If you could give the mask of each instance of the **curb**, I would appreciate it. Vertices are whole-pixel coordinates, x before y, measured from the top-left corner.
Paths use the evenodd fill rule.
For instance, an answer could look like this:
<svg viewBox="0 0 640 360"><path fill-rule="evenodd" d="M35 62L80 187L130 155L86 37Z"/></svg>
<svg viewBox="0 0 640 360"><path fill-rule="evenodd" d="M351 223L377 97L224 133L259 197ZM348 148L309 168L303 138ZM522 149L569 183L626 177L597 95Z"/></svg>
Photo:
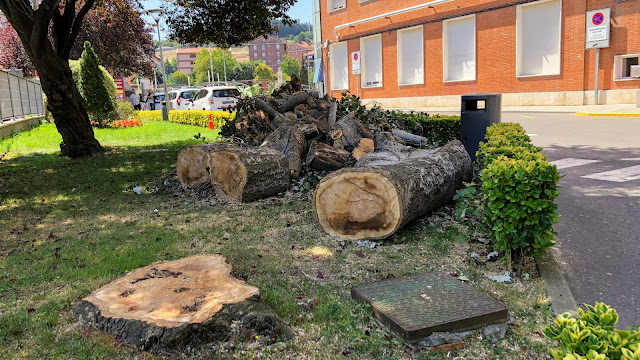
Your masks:
<svg viewBox="0 0 640 360"><path fill-rule="evenodd" d="M578 316L578 306L568 285L562 274L560 267L553 253L549 251L544 259L538 258L536 260L540 274L543 279L547 296L551 305L552 312L557 315L568 312L574 317Z"/></svg>
<svg viewBox="0 0 640 360"><path fill-rule="evenodd" d="M601 116L620 117L640 117L640 113L594 113L580 112L576 112L575 115L580 116Z"/></svg>

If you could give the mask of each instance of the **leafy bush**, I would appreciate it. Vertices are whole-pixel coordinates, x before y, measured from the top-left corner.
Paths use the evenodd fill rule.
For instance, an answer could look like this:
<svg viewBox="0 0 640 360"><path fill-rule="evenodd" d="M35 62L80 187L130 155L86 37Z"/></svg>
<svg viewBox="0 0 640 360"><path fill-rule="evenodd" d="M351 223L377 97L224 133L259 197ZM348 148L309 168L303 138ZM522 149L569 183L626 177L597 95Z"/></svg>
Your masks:
<svg viewBox="0 0 640 360"><path fill-rule="evenodd" d="M554 324L541 330L546 337L557 341L560 345L560 350L554 349L549 351L554 360L640 360L640 331L625 331L614 329L618 321L618 315L616 311L605 304L596 302L594 307L584 303L587 310L579 309L579 318L574 318L568 313L561 314L554 320Z"/></svg>
<svg viewBox="0 0 640 360"><path fill-rule="evenodd" d="M129 103L125 101L115 101L115 113L112 118L123 120L124 119L130 119L133 117L134 111L130 103Z"/></svg>
<svg viewBox="0 0 640 360"><path fill-rule="evenodd" d="M521 126L516 124L502 123L488 127L485 143L481 144L478 154L484 167L482 174L482 183L483 197L486 211L484 221L488 226L495 242L494 247L506 253L509 271L513 260L517 264L516 269L520 271L522 262L526 256L544 256L549 248L555 244L553 225L558 220L557 206L554 202L558 195L557 184L559 177L556 167L548 162L546 156L540 153L540 148L533 146Z"/></svg>
<svg viewBox="0 0 640 360"><path fill-rule="evenodd" d="M231 113L223 111L184 110L173 110L169 112L169 121L171 122L197 126L204 127L208 127L209 123L209 115L212 115L212 119L216 128L220 128L228 121L235 117L235 113ZM158 121L162 120L162 114L161 110L145 110L143 111L134 111L134 116L146 120L154 120Z"/></svg>
<svg viewBox="0 0 640 360"><path fill-rule="evenodd" d="M415 112L405 113L397 111L384 110L377 105L368 108L361 104L360 98L345 92L340 100L337 100L338 106L338 117L344 116L348 113L353 112L355 117L362 123L367 125L378 126L383 124L387 124L393 128L403 130L427 138L428 142L430 146L441 146L452 140L458 139L460 134L460 116L430 115L426 113L421 113Z"/></svg>
<svg viewBox="0 0 640 360"><path fill-rule="evenodd" d="M80 61L80 88L86 101L87 109L92 121L96 122L103 125L113 120L112 116L115 109L114 102L109 90L105 85L105 77L99 67L99 61L89 42L85 40L84 49Z"/></svg>

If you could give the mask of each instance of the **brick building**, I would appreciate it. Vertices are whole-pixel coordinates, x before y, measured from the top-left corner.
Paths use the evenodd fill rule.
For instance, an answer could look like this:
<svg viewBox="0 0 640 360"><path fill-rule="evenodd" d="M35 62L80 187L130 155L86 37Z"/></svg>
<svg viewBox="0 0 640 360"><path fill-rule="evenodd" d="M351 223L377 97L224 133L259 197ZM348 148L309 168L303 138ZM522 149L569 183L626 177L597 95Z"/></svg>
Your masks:
<svg viewBox="0 0 640 360"><path fill-rule="evenodd" d="M275 36L269 36L269 38L259 37L251 41L246 45L249 47L249 57L253 62L254 60L261 61L265 64L273 69L274 73L279 70L279 65L287 51L288 48L286 39L285 41Z"/></svg>
<svg viewBox="0 0 640 360"><path fill-rule="evenodd" d="M638 64L640 53L640 0L442 0L425 2L420 0L315 0L320 12L322 44L329 44L323 50L323 66L325 70L325 87L336 97L345 89L366 99L374 99L390 107L459 106L461 94L477 92L495 92L503 94L503 105L581 105L594 103L596 49L585 50L585 29L588 10L611 8L611 47L601 49L599 72L599 103L634 103L640 80L631 77L631 67ZM355 51L361 51L361 75L352 75L350 56Z"/></svg>
<svg viewBox="0 0 640 360"><path fill-rule="evenodd" d="M203 49L201 48L178 48L176 54L177 70L182 72L188 75L193 71L194 63L197 57L197 53Z"/></svg>
<svg viewBox="0 0 640 360"><path fill-rule="evenodd" d="M313 53L313 45L305 41L298 42L289 44L287 48L287 54L291 57L297 60L302 64L305 62L305 55L310 54L308 53Z"/></svg>

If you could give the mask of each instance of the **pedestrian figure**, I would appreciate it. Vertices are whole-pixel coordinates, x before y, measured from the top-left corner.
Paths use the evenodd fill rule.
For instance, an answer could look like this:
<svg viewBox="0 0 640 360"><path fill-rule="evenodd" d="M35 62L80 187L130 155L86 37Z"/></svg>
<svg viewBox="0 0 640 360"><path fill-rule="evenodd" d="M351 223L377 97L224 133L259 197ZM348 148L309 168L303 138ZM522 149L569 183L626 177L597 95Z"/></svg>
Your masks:
<svg viewBox="0 0 640 360"><path fill-rule="evenodd" d="M147 94L146 102L148 110L153 110L155 109L154 102L154 97L153 92L149 91L148 96Z"/></svg>
<svg viewBox="0 0 640 360"><path fill-rule="evenodd" d="M130 97L134 110L141 110L140 96L136 93L136 90L133 90L133 92Z"/></svg>

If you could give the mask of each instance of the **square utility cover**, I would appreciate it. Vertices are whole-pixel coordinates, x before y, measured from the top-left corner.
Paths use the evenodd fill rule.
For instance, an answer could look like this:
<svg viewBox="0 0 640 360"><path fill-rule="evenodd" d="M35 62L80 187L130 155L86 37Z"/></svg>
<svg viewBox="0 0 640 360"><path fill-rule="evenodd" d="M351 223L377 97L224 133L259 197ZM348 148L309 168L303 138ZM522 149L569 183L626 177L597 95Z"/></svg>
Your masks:
<svg viewBox="0 0 640 360"><path fill-rule="evenodd" d="M472 287L449 275L433 272L414 276L358 285L351 289L351 295L357 301L370 304L375 316L384 324L388 326L408 343L420 341L434 332L456 332L476 329L492 324L506 322L508 318L508 310L504 305L488 296L477 291Z"/></svg>

